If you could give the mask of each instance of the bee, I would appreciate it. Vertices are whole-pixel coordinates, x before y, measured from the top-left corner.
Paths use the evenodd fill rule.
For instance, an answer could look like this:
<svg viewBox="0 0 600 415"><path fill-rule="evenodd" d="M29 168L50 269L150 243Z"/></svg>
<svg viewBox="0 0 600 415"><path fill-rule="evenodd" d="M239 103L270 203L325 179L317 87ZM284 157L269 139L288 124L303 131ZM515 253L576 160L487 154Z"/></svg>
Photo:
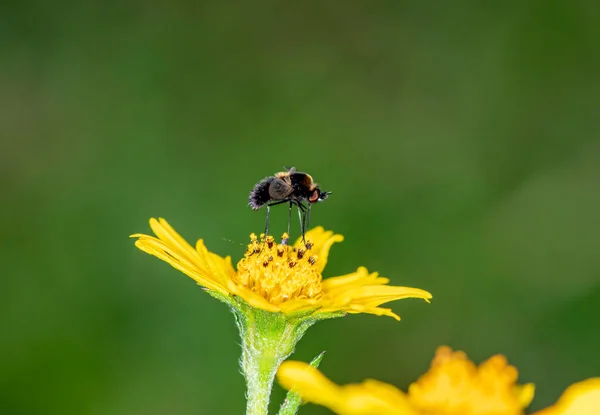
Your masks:
<svg viewBox="0 0 600 415"><path fill-rule="evenodd" d="M303 242L305 237L305 232L309 224L310 218L310 213L312 204L325 200L331 192L322 191L318 185L308 173L296 171L295 167L290 167L286 171L277 173L273 176L267 177L257 183L251 191L249 197L249 205L253 210L257 210L266 205L267 212L266 214L265 235L268 235L270 207L285 203L289 203L288 223L288 236L290 232L291 213L293 205L297 205ZM307 202L306 206L303 202Z"/></svg>

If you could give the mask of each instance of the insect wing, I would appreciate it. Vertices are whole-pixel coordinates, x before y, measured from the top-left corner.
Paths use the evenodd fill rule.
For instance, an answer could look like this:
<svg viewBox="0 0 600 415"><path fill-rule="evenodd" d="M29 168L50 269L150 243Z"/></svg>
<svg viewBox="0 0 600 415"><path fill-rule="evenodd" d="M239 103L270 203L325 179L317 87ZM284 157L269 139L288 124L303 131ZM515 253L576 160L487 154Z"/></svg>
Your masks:
<svg viewBox="0 0 600 415"><path fill-rule="evenodd" d="M287 198L293 191L293 187L289 185L286 181L282 179L277 177L271 183L269 187L269 192L271 199L276 200L282 200Z"/></svg>

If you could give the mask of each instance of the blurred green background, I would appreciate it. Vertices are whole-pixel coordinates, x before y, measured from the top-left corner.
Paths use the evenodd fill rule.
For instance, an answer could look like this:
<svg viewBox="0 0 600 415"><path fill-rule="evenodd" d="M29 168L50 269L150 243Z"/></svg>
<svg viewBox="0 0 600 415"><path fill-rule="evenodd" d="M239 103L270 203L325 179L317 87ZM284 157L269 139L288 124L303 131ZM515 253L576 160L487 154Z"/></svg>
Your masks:
<svg viewBox="0 0 600 415"><path fill-rule="evenodd" d="M391 304L403 321L359 315L317 324L303 338L292 358L308 360L324 349L328 352L321 367L335 382L346 383L373 377L404 387L426 370L438 344L465 350L477 362L501 352L520 369L520 380L537 384L534 410L554 402L568 384L600 373L600 58L600 7L593 1L536 1L489 4L415 1L347 2L149 2L130 0L118 2L4 2L0 15L0 161L2 188L2 262L0 370L0 414L241 414L244 410L244 381L238 370L239 338L229 311L171 267L135 249L128 234L149 231L148 218L165 216L189 241L202 236L211 250L240 259L249 233L263 230L265 211L253 212L246 205L248 192L257 181L289 164L308 172L333 196L313 209L312 220L347 236L345 242L334 247L325 276L340 275L363 265L390 278L394 284L425 288L435 295L431 305L412 299ZM273 208L272 232L284 231L288 211ZM306 406L302 414L327 414L323 408ZM276 385L274 408L284 397Z"/></svg>

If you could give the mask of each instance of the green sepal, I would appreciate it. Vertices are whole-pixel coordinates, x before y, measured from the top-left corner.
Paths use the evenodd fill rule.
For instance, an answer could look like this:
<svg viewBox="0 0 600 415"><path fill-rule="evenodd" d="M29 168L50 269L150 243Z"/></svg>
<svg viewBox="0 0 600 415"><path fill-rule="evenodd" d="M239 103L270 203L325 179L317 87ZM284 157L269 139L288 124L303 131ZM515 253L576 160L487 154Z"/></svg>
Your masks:
<svg viewBox="0 0 600 415"><path fill-rule="evenodd" d="M224 294L220 292L202 287L203 290L211 296L216 299L228 305L232 310L238 307L238 305L236 301L234 296Z"/></svg>
<svg viewBox="0 0 600 415"><path fill-rule="evenodd" d="M345 316L345 312L335 312L319 313L317 309L309 309L290 313L272 312L251 306L238 296L224 294L216 291L203 288L208 294L229 306L235 317L236 324L239 330L242 342L242 356L240 361L242 372L246 380L247 392L247 415L267 415L270 396L275 375L280 364L293 352L296 345L310 326L318 321Z"/></svg>
<svg viewBox="0 0 600 415"><path fill-rule="evenodd" d="M309 327L320 320L343 316L345 313L314 313L314 311L288 314L281 312L271 312L250 306L241 297L232 297L237 305L231 307L236 319L242 342L242 357L240 361L242 372L246 380L247 390L247 415L264 415L268 414L268 408L273 382L277 371L281 363L292 354L296 345Z"/></svg>
<svg viewBox="0 0 600 415"><path fill-rule="evenodd" d="M299 394L290 390L287 394L285 400L281 406L278 415L296 415L302 402L301 398ZM322 352L317 356L310 362L310 366L317 368L321 362L324 356L325 352Z"/></svg>

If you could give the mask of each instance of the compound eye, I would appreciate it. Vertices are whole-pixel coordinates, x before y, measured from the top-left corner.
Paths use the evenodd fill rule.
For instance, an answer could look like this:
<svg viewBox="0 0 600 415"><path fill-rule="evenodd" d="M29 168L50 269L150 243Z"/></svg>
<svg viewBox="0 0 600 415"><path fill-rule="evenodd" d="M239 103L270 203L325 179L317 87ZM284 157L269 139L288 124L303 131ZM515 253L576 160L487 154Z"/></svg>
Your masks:
<svg viewBox="0 0 600 415"><path fill-rule="evenodd" d="M315 190L309 198L309 202L313 203L317 202L319 198L319 194L318 190Z"/></svg>

